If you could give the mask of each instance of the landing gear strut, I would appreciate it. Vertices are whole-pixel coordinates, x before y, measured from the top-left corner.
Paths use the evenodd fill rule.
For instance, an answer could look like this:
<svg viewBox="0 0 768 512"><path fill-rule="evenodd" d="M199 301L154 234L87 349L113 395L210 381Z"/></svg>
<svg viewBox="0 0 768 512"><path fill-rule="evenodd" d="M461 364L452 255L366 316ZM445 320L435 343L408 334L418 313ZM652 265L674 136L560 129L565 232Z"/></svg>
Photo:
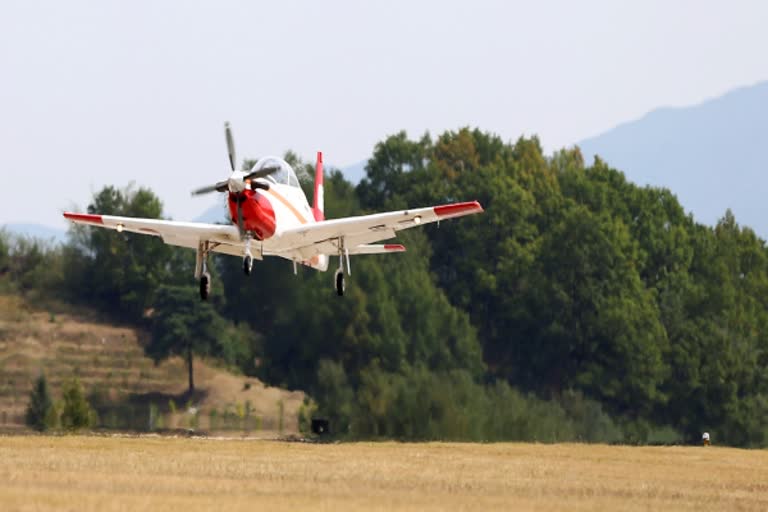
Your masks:
<svg viewBox="0 0 768 512"><path fill-rule="evenodd" d="M243 262L243 270L245 275L248 276L250 275L252 270L253 262L252 256L249 254L244 257Z"/></svg>
<svg viewBox="0 0 768 512"><path fill-rule="evenodd" d="M251 237L248 235L245 240L245 253L243 261L243 270L245 275L248 276L251 274L253 264L253 260L252 255L250 249L251 241Z"/></svg>

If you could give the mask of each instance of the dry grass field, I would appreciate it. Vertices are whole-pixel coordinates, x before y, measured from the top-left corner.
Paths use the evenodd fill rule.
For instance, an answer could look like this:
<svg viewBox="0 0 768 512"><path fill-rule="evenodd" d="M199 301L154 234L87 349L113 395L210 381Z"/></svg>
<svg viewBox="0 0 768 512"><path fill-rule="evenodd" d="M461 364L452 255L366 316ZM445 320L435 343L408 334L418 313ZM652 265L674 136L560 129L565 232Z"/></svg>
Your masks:
<svg viewBox="0 0 768 512"><path fill-rule="evenodd" d="M472 444L410 444L388 443L313 444L244 440L159 438L51 437L0 437L0 508L5 511L86 510L112 511L125 510L214 510L223 511L250 510L548 510L768 510L768 452L709 447L617 447L600 445Z"/></svg>

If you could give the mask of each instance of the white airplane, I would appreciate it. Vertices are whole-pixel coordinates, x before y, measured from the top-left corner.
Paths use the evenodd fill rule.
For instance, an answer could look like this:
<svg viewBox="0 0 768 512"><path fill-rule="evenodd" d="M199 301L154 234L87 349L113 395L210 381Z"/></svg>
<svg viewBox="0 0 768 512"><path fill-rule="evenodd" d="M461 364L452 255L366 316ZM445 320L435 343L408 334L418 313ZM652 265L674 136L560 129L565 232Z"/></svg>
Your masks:
<svg viewBox="0 0 768 512"><path fill-rule="evenodd" d="M318 151L313 202L311 209L292 167L282 159L275 157L263 157L247 172L236 170L234 144L228 122L224 127L232 173L228 179L193 191L192 196L216 191L228 193L228 204L232 225L225 225L66 212L64 217L75 223L160 237L166 244L195 249L197 254L194 278L199 279L200 297L205 301L210 293L211 280L207 268L208 253L213 252L243 257L244 275L250 275L254 258L261 260L266 256L278 256L292 261L295 274L297 263L322 271L327 271L330 257L338 255L339 265L334 277L335 290L339 296L345 294L344 260L348 274L352 274L349 255L392 253L406 251L401 244L372 244L379 241L394 238L398 231L427 223L483 212L482 205L474 201L328 220L324 218L322 153Z"/></svg>

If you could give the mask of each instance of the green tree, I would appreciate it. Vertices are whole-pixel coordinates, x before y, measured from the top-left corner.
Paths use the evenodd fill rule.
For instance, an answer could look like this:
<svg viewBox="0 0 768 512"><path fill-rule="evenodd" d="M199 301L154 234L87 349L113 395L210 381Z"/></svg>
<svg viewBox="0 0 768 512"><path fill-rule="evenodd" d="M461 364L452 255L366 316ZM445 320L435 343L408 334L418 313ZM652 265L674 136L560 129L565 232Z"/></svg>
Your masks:
<svg viewBox="0 0 768 512"><path fill-rule="evenodd" d="M11 282L10 253L9 255L10 247L10 237L8 233L4 228L0 228L0 289L4 292L13 288L13 283Z"/></svg>
<svg viewBox="0 0 768 512"><path fill-rule="evenodd" d="M386 207L393 207L406 206L402 202L403 195L407 192L410 184L414 182L414 176L420 175L428 161L427 159L432 147L430 136L426 134L418 141L410 141L404 130L376 145L373 155L366 165L366 176L357 187L357 193L365 207L378 210Z"/></svg>
<svg viewBox="0 0 768 512"><path fill-rule="evenodd" d="M62 388L62 403L60 421L62 427L66 430L77 430L85 428L90 428L96 425L97 421L96 412L87 401L84 390L82 385L77 377L73 377L64 382Z"/></svg>
<svg viewBox="0 0 768 512"><path fill-rule="evenodd" d="M195 390L193 355L208 355L220 358L232 366L244 366L252 360L257 344L257 339L253 333L244 326L236 328L219 315L211 302L201 302L195 293L193 288L188 286L161 286L157 291L151 323L151 342L145 346L145 352L157 362L173 355L181 355L186 358L188 373L188 389L190 393Z"/></svg>
<svg viewBox="0 0 768 512"><path fill-rule="evenodd" d="M354 395L347 378L347 375L342 365L326 359L319 361L317 373L317 383L315 393L319 403L317 414L329 420L330 432L334 434L347 434L354 412Z"/></svg>
<svg viewBox="0 0 768 512"><path fill-rule="evenodd" d="M70 233L70 244L66 255L68 270L66 283L72 297L92 303L123 321L139 322L145 311L152 303L153 293L160 283L169 284L177 270L169 266L174 251L157 237L83 226L72 226ZM130 186L122 190L109 186L96 193L88 209L88 213L150 218L162 218L162 202L147 188L135 190Z"/></svg>
<svg viewBox="0 0 768 512"><path fill-rule="evenodd" d="M0 270L4 274L8 269L10 244L9 240L10 236L5 228L0 228Z"/></svg>
<svg viewBox="0 0 768 512"><path fill-rule="evenodd" d="M765 425L768 378L765 372L768 343L764 333L768 331L768 303L765 298L768 291L768 264L765 243L757 238L749 228L740 228L729 210L714 229L696 226L690 231L693 253L687 278L676 287L665 291L664 300L675 314L668 321L672 349L670 355L672 376L666 384L671 399L669 408L663 412L664 417L680 426L690 440L696 438L704 428L708 428L724 443L748 446L764 446L768 441Z"/></svg>
<svg viewBox="0 0 768 512"><path fill-rule="evenodd" d="M22 236L15 236L11 245L7 267L19 291L26 293L36 290L42 290L55 284L52 275L56 265L54 248L39 239Z"/></svg>
<svg viewBox="0 0 768 512"><path fill-rule="evenodd" d="M55 424L54 417L55 411L53 402L51 398L46 379L42 372L36 380L32 391L30 395L29 403L27 407L25 418L26 425L38 431L42 432L52 428Z"/></svg>
<svg viewBox="0 0 768 512"><path fill-rule="evenodd" d="M652 295L645 289L635 266L637 248L622 222L604 215L596 216L582 206L570 208L563 221L547 233L538 259L539 275L531 307L530 343L524 346L520 355L526 371L526 380L532 387L536 381L544 381L556 394L567 388L582 389L590 395L610 402L616 411L650 412L657 402L665 399L658 389L667 372L662 358L667 348L667 341Z"/></svg>

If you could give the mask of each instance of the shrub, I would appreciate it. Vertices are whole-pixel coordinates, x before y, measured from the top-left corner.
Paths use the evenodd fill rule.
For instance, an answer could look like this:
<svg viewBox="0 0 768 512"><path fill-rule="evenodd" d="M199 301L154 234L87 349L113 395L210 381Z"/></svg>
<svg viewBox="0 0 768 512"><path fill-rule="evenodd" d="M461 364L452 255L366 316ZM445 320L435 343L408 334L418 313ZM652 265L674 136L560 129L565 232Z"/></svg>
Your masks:
<svg viewBox="0 0 768 512"><path fill-rule="evenodd" d="M576 439L580 441L591 442L614 443L623 441L623 432L603 409L600 403L585 397L580 391L566 390L560 398L560 404L574 424Z"/></svg>
<svg viewBox="0 0 768 512"><path fill-rule="evenodd" d="M213 431L217 429L218 425L218 412L216 408L214 408L210 410L209 415L209 430Z"/></svg>
<svg viewBox="0 0 768 512"><path fill-rule="evenodd" d="M159 419L160 419L159 413L159 409L157 405L151 402L150 401L149 407L148 430L153 431L158 428Z"/></svg>
<svg viewBox="0 0 768 512"><path fill-rule="evenodd" d="M298 420L299 432L303 435L309 435L311 432L311 421L317 410L317 406L315 402L310 399L309 396L305 396L304 400L298 411Z"/></svg>
<svg viewBox="0 0 768 512"><path fill-rule="evenodd" d="M282 399L277 402L278 412L278 431L281 435L284 430L284 415L285 405Z"/></svg>
<svg viewBox="0 0 768 512"><path fill-rule="evenodd" d="M96 413L87 400L82 385L76 376L64 382L62 390L62 407L60 420L62 428L72 431L95 426L97 422Z"/></svg>
<svg viewBox="0 0 768 512"><path fill-rule="evenodd" d="M41 373L35 382L34 387L30 395L30 400L26 412L25 422L30 427L38 431L43 432L55 427L56 419L55 409L50 394L45 376Z"/></svg>

